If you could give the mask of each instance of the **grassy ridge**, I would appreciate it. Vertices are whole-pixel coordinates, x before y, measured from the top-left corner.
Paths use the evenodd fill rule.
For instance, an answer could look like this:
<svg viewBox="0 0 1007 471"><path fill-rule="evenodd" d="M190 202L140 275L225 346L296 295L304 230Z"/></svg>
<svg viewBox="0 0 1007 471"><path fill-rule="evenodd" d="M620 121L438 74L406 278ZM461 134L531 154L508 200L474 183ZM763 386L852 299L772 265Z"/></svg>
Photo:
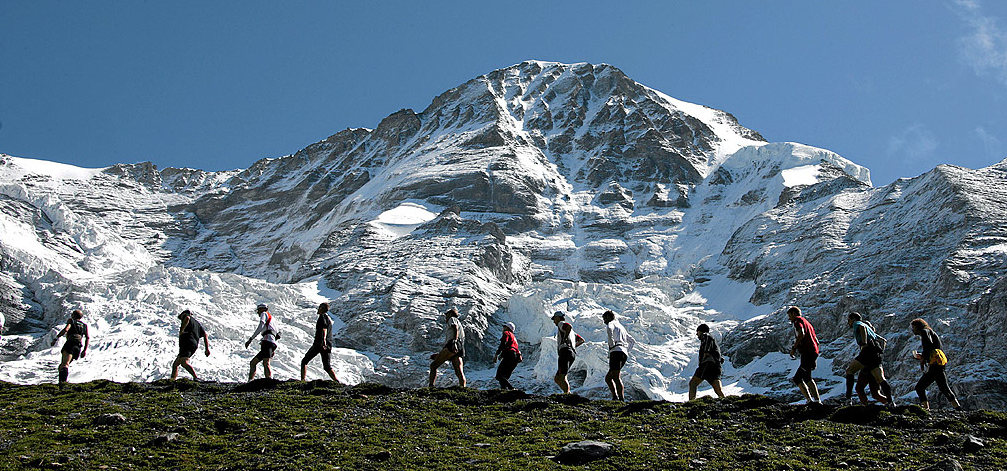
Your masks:
<svg viewBox="0 0 1007 471"><path fill-rule="evenodd" d="M530 396L518 391L484 391L459 388L399 390L369 383L351 387L324 382L278 382L262 379L245 385L163 380L150 384L95 382L60 388L53 385L20 386L0 382L0 469L193 469L248 470L287 469L320 470L417 469L568 469L552 459L566 443L589 439L615 444L613 455L580 467L601 470L714 469L804 470L859 469L917 469L952 456L967 469L1007 469L1007 414L987 411L928 413L914 405L890 411L876 407L790 406L754 394L717 400L707 398L690 403L589 401L574 395ZM127 421L114 425L96 425L102 414L122 414ZM964 442L969 434L985 443L975 450Z"/></svg>

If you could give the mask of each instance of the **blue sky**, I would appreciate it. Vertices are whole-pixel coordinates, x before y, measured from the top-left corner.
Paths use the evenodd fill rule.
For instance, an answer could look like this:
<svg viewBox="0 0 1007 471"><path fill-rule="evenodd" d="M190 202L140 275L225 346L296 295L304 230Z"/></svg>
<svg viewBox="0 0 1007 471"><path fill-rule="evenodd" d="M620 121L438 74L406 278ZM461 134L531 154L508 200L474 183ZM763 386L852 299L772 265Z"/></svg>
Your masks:
<svg viewBox="0 0 1007 471"><path fill-rule="evenodd" d="M309 2L116 2L8 1L0 3L0 153L98 168L121 162L153 161L157 165L221 170L246 167L260 158L287 155L347 127L374 127L385 116L403 107L421 110L439 93L484 73L529 59L613 64L639 82L680 99L726 110L771 141L794 141L829 149L871 169L876 186L923 173L943 162L977 169L1007 158L1007 2L987 0L896 0L881 2L736 1L554 2Z"/></svg>

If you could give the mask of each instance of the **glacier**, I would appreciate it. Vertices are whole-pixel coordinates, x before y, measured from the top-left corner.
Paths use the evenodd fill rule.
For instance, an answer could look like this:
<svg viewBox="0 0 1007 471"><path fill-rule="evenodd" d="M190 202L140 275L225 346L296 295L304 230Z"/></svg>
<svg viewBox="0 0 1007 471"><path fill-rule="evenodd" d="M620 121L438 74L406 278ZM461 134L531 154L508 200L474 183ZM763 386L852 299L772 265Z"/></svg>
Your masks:
<svg viewBox="0 0 1007 471"><path fill-rule="evenodd" d="M907 323L918 314L928 319L949 346L951 382L975 405L1003 408L1005 384L1003 269L1007 263L1005 162L979 171L947 166L882 187L872 187L869 170L827 150L790 142L768 142L726 112L678 100L634 81L613 66L529 61L482 75L441 94L423 111L399 110L371 128L346 129L288 156L260 160L246 169L223 172L164 168L146 162L91 169L0 155L0 306L9 323L0 344L0 379L20 383L54 382L59 349L48 344L73 308L83 308L93 341L87 357L71 365L71 380L150 381L166 377L176 351L177 313L189 308L210 332L212 356L192 358L202 378L221 381L243 380L252 354L242 343L256 326L255 305L265 302L285 328L273 365L276 378L297 378L300 358L311 343L315 305L330 301L336 334L333 366L341 383L375 381L398 386L423 386L430 356L442 344L442 311L457 307L466 330L470 386L494 387L492 358L503 323L514 322L525 360L514 373L514 385L533 392L552 392L556 357L550 313L563 309L586 340L570 373L575 393L606 398L607 348L601 313L611 308L638 342L623 373L629 397L683 400L696 362L695 325L710 323L730 361L725 366L725 393L755 392L797 401L799 393L786 379L797 363L785 355L793 338L783 310L792 303L801 306L818 331L824 354L815 375L827 396L840 394L840 373L854 353L844 314L862 311L891 341L888 370L899 395L910 398L916 365L904 360L916 344ZM309 377L324 377L318 364L311 364ZM438 384L453 384L453 375L441 375Z"/></svg>

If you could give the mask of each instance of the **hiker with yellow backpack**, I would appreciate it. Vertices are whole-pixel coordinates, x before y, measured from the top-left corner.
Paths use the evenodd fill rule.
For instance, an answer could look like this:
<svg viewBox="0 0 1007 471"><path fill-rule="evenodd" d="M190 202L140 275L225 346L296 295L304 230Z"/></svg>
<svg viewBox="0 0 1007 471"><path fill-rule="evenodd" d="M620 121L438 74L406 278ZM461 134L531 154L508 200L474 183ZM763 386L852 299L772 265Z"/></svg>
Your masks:
<svg viewBox="0 0 1007 471"><path fill-rule="evenodd" d="M913 351L914 358L919 361L921 367L925 372L917 384L916 389L922 407L929 410L929 404L926 393L926 388L933 383L936 382L940 390L949 400L958 411L963 409L949 385L945 369L948 362L947 358L941 347L941 341L937 334L933 331L925 320L918 318L911 321L911 327L914 334L921 337L923 353Z"/></svg>

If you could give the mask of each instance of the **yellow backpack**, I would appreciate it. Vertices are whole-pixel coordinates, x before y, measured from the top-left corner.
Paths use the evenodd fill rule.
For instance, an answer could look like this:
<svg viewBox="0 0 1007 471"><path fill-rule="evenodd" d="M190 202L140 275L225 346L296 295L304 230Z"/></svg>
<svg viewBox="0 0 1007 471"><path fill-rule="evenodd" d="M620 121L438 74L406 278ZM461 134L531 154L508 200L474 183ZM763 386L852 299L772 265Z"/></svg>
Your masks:
<svg viewBox="0 0 1007 471"><path fill-rule="evenodd" d="M930 359L929 364L932 365L944 366L949 362L944 352L940 349L935 349L932 353Z"/></svg>

